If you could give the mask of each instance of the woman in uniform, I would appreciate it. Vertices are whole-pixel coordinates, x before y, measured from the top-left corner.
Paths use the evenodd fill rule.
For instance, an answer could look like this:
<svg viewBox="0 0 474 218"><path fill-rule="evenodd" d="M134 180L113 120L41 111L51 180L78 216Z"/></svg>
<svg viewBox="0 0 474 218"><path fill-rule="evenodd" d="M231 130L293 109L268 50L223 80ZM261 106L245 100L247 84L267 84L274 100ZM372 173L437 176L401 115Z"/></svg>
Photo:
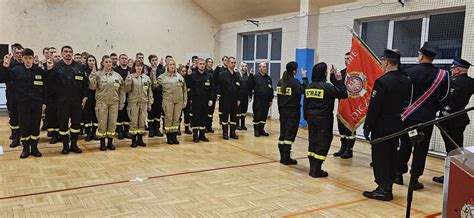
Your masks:
<svg viewBox="0 0 474 218"><path fill-rule="evenodd" d="M304 92L304 90L308 83L306 76L306 71L302 70L303 85L299 80L295 78L298 67L298 63L291 61L286 66L286 70L283 74L282 79L278 82L276 90L278 104L278 108L280 115L280 133L278 146L280 154L280 163L286 165L292 165L297 164L297 160L291 159L290 155L292 146L297 134L300 120L301 96Z"/></svg>
<svg viewBox="0 0 474 218"><path fill-rule="evenodd" d="M128 94L128 106L127 111L129 116L131 120L131 126L130 133L132 137L132 142L131 147L146 146L146 145L143 141L143 136L145 133L145 125L147 117L147 112L150 111L154 100L153 96L153 92L151 87L152 83L150 77L144 74L143 73L144 66L142 61L136 60L132 69L132 74L127 76L125 83L125 89Z"/></svg>
<svg viewBox="0 0 474 218"><path fill-rule="evenodd" d="M165 68L165 72L157 78L156 82L154 82L154 86L162 86L163 96L163 108L165 116L164 121L164 130L166 134L168 144L179 144L177 138L179 122L179 118L183 109L186 105L187 99L187 90L184 78L177 72L176 68L176 64L174 60L169 60L166 64Z"/></svg>
<svg viewBox="0 0 474 218"><path fill-rule="evenodd" d="M115 146L113 144L113 137L115 136L116 124L118 113L124 107L126 94L124 88L124 80L119 74L112 70L112 61L109 55L104 55L101 64L101 69L98 73L94 68L89 76L90 84L90 89L96 91L96 105L95 109L98 120L98 131L97 135L100 139L100 150L105 151L106 149L115 150ZM105 138L108 137L107 147L105 144Z"/></svg>
<svg viewBox="0 0 474 218"><path fill-rule="evenodd" d="M93 90L89 89L86 91L87 95L87 101L83 109L82 118L82 120L84 124L86 136L85 141L98 140L97 135L96 137L96 132L98 125L98 121L95 112L96 101L95 98L95 91ZM96 59L93 55L89 55L86 59L87 66L86 69L86 76L89 77L91 73L94 69L97 69L97 63Z"/></svg>

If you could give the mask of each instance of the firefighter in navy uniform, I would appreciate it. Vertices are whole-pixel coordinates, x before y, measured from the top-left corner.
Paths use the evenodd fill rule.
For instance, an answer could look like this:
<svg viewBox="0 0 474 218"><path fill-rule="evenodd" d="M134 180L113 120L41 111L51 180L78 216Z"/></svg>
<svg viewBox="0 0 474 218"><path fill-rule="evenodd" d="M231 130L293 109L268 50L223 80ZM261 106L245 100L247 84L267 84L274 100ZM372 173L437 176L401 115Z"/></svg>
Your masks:
<svg viewBox="0 0 474 218"><path fill-rule="evenodd" d="M471 64L467 61L459 58L455 58L451 67L451 72L452 74L450 86L450 95L448 96L447 105L442 111L441 115L445 115L465 109L470 100L470 99L474 92L474 79L467 74ZM463 147L464 137L464 132L467 126L470 122L469 116L467 114L463 114L441 123L441 125L446 132L441 131L441 134L445 143L446 152L448 153L458 147L452 143L452 141L448 139L448 135L459 147ZM444 175L439 177L434 177L433 181L440 183L444 182Z"/></svg>
<svg viewBox="0 0 474 218"><path fill-rule="evenodd" d="M433 65L433 61L437 53L437 49L430 46L427 41L420 50L418 58L420 64L404 70L411 79L413 84L413 97L412 103L402 115L402 119L405 128L411 126L426 122L435 119L437 112L442 109L448 94L449 80L449 76L446 71L438 69ZM408 172L408 163L413 148L413 157L411 169L411 173L413 177L413 190L423 189L424 185L417 180L423 173L425 166L425 162L429 147L431 137L433 130L433 126L423 128L424 138L415 148L407 134L401 137L401 145L398 151L398 164L396 176L394 183L403 185L403 174ZM426 98L421 97L428 95ZM415 105L421 105L418 107Z"/></svg>
<svg viewBox="0 0 474 218"><path fill-rule="evenodd" d="M10 67L10 56L6 55L4 58L2 67L0 67L0 81L5 82L10 82L15 88L15 98L18 104L19 119L21 142L24 148L19 158L27 158L30 154L36 157L40 157L42 156L37 147L39 138L42 109L43 99L43 81L44 71L36 65L33 64L33 58L34 54L31 49L26 48L22 52L22 56L23 64Z"/></svg>
<svg viewBox="0 0 474 218"><path fill-rule="evenodd" d="M6 85L6 91L7 107L9 115L9 124L11 131L10 139L12 140L10 146L11 148L16 147L20 145L20 130L18 114L18 106L17 102L15 98L15 88L11 81L9 81L5 83ZM13 54L13 58L11 59L9 69L19 65L22 65L22 56L23 48L20 44L16 43L12 45Z"/></svg>
<svg viewBox="0 0 474 218"><path fill-rule="evenodd" d="M206 132L210 133L214 133L214 129L212 127L214 114L215 110L216 102L215 87L213 87L213 96L211 96L211 99L213 103L208 109L208 118L206 124ZM213 68L212 69L214 61L210 58L207 58L206 61L206 70L209 75L210 75L211 79L211 83L213 83L213 85L215 80L214 76L215 74Z"/></svg>
<svg viewBox="0 0 474 218"><path fill-rule="evenodd" d="M148 110L147 121L148 125L149 137L164 137L163 132L162 134L160 130L160 126L162 111L162 105L163 99L162 86L157 86L159 87L152 88L153 96L153 103L149 112ZM149 76L152 81L156 81L159 76L164 73L163 65L158 63L158 57L155 55L149 55L148 59L151 65L150 72Z"/></svg>
<svg viewBox="0 0 474 218"><path fill-rule="evenodd" d="M52 71L46 71L44 78L45 82L44 87L44 101L46 105L45 116L45 122L47 127L48 135L51 137L50 144L55 144L60 141L59 129L58 112L58 107L56 89L54 82L53 84L54 79ZM58 62L53 56L56 55L56 52L50 52L50 58L46 60L48 61L43 65L43 69L47 69L47 64L54 64Z"/></svg>
<svg viewBox="0 0 474 218"><path fill-rule="evenodd" d="M191 124L193 135L193 141L196 142L203 141L207 142L210 141L206 138L205 133L206 128L205 127L207 120L208 108L213 104L212 97L214 94L214 88L212 82L212 76L205 69L205 60L200 57L197 61L197 66L189 78L188 95L190 99L192 112L193 116L192 117Z"/></svg>
<svg viewBox="0 0 474 218"><path fill-rule="evenodd" d="M259 63L259 72L250 78L248 86L250 95L253 95L253 110L254 118L253 116L254 129L254 133L255 137L264 136L270 136L264 129L268 115L269 109L272 103L273 97L273 93L272 82L271 78L267 73L267 63Z"/></svg>
<svg viewBox="0 0 474 218"><path fill-rule="evenodd" d="M237 116L238 117L237 128L239 130L247 130L247 128L245 124L245 120L248 108L249 98L249 93L248 82L250 78L250 76L248 70L247 64L242 62L241 65L241 72L240 70L241 77L240 100L239 98L240 102L239 110Z"/></svg>
<svg viewBox="0 0 474 218"><path fill-rule="evenodd" d="M58 109L59 132L63 146L62 154L67 154L71 151L75 153L82 153L82 151L77 145L78 136L80 131L81 115L83 106L84 106L87 100L88 79L85 75L85 71L84 66L72 60L73 49L69 46L63 46L61 52L63 59L55 64L52 69L48 69L48 73L52 73L53 81L56 87L55 91L57 95Z"/></svg>
<svg viewBox="0 0 474 218"><path fill-rule="evenodd" d="M219 74L218 80L216 82L218 99L219 101L219 109L222 113L220 117L223 133L223 139L228 141L229 137L229 125L230 127L230 138L234 139L238 139L238 136L236 135L237 115L238 107L240 104L239 98L240 88L240 76L234 70L236 63L235 57L228 57L228 67L222 70Z"/></svg>
<svg viewBox="0 0 474 218"><path fill-rule="evenodd" d="M306 72L302 70L303 85L295 77L299 65L295 62L289 62L286 66L286 70L283 75L282 79L278 82L276 90L278 104L278 108L280 115L280 133L278 146L280 154L280 163L286 165L292 165L297 164L297 160L291 159L291 151L292 145L296 137L298 131L301 111L301 96L304 92L304 90L308 83L306 76Z"/></svg>
<svg viewBox="0 0 474 218"><path fill-rule="evenodd" d="M334 153L333 155L337 157L339 156L343 159L352 158L353 156L353 152L352 150L355 143L355 132L354 132L349 129L340 121L340 120L338 115L337 120L338 130L341 138L340 141L341 141L341 145L340 150ZM348 64L350 59L350 52L346 53L344 58L346 67L347 67ZM343 82L344 81L346 81L347 68L344 68L346 69L341 70L341 74ZM331 81L335 81L335 78L333 74L330 76Z"/></svg>
<svg viewBox="0 0 474 218"><path fill-rule="evenodd" d="M125 101L125 105L121 110L120 109L118 114L116 131L117 133L117 139L121 140L125 138L131 138L131 136L129 132L130 128L130 119L128 116L127 108L128 100ZM119 57L119 65L113 68L113 72L114 71L120 75L124 81L129 73L131 69L127 66L128 60L128 59L127 55L123 54L122 53ZM127 96L128 99L128 93L126 96Z"/></svg>
<svg viewBox="0 0 474 218"><path fill-rule="evenodd" d="M308 122L309 141L308 156L310 164L310 170L309 175L312 177L327 177L328 173L322 170L321 167L325 159L330 148L330 144L333 138L333 117L334 103L336 98L343 99L348 97L347 90L340 74L333 66L331 69L331 74L335 74L336 80L334 84L330 84L326 82L327 74L327 66L324 62L314 65L312 72L312 82L307 87L305 91L304 108L304 117Z"/></svg>
<svg viewBox="0 0 474 218"><path fill-rule="evenodd" d="M403 129L401 114L408 104L411 96L411 81L403 72L399 70L400 58L400 52L386 49L382 58L382 68L385 74L376 80L374 86L364 126L364 134L367 140L380 138ZM393 181L395 177L395 170L397 162L397 150L399 143L398 137L377 144L371 145L372 153L372 159L375 181L378 186L375 190L363 192L365 197L386 201L389 201L393 199L392 191Z"/></svg>

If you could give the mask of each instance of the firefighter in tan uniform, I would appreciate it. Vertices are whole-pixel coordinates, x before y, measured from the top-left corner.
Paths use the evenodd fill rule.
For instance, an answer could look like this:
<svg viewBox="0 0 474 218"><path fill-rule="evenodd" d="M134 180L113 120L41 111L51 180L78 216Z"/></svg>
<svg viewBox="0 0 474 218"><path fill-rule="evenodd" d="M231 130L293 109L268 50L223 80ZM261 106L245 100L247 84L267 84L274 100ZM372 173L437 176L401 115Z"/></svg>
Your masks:
<svg viewBox="0 0 474 218"><path fill-rule="evenodd" d="M168 144L179 144L179 141L177 139L177 135L179 131L179 118L181 114L182 110L186 105L187 99L187 90L184 78L176 72L176 65L174 60L169 60L166 64L165 73L161 74L154 83L154 86L162 86L163 94L163 108L165 116L164 123L164 130L166 134Z"/></svg>
<svg viewBox="0 0 474 218"><path fill-rule="evenodd" d="M96 108L95 108L99 126L97 135L100 139L100 150L105 151L106 149L115 150L115 146L113 144L113 138L115 135L116 123L119 110L123 109L126 95L124 87L124 80L119 74L112 70L112 59L106 54L102 59L101 65L102 67L100 72L96 72L94 68L89 77L91 90L96 90ZM105 143L105 137L109 138L106 147Z"/></svg>
<svg viewBox="0 0 474 218"><path fill-rule="evenodd" d="M132 140L131 147L146 146L146 145L143 141L143 136L145 133L145 125L147 118L148 114L154 101L152 87L151 88L152 82L149 76L143 74L144 67L142 61L136 60L132 68L132 74L127 76L125 83L125 89L128 94L128 106L127 110L129 118L131 119L130 132Z"/></svg>

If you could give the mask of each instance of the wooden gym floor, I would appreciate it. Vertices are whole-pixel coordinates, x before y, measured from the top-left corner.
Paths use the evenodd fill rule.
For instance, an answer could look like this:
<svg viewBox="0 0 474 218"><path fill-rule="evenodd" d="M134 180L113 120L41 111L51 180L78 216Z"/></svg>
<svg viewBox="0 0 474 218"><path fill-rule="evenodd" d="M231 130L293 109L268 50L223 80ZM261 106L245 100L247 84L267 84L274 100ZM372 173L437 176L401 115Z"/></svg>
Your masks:
<svg viewBox="0 0 474 218"><path fill-rule="evenodd" d="M226 216L329 217L402 217L405 213L407 185L394 187L394 201L382 202L362 197L362 191L375 189L375 185L370 162L370 150L368 144L360 141L356 143L353 159L344 160L331 156L339 147L339 138L335 137L328 157L323 168L329 172L329 177L316 179L308 176L307 145L307 130L300 129L292 154L300 163L295 166L286 166L278 164L279 156L277 146L279 126L278 121L270 121L267 127L270 137L254 138L251 126L247 132L238 132L240 139L225 141L221 139L220 127L214 134L207 134L212 142L194 144L188 135L180 137L181 145L167 145L164 138L145 139L149 146L142 148L130 148L128 140L117 141L118 149L114 151L99 151L97 142L78 142L84 153L78 154L60 155L61 144L49 145L43 131L40 147L43 157L19 159L21 148L9 148L8 118L3 114L0 118L0 144L4 149L4 154L0 156L0 217L79 216L97 217L102 216L168 216L186 217L191 216ZM443 160L429 156L425 173L421 180L425 185L425 189L415 192L412 213L413 217L439 216L442 206L442 186L432 182L430 178L443 174ZM404 183L408 183L407 175Z"/></svg>

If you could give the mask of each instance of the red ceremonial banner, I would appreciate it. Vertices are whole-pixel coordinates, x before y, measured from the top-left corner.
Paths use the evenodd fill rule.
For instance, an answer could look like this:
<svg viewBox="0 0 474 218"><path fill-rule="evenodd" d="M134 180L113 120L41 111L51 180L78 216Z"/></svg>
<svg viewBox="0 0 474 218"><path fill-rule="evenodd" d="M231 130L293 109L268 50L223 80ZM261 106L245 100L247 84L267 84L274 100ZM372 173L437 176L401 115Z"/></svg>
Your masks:
<svg viewBox="0 0 474 218"><path fill-rule="evenodd" d="M345 99L341 99L339 102L338 111L338 117L343 124L350 130L354 131L364 122L367 112L369 104L371 93L376 79L383 75L383 72L381 68L381 62L368 47L358 36L354 35L352 39L352 43L349 63L347 67L347 74L345 80L349 98Z"/></svg>

